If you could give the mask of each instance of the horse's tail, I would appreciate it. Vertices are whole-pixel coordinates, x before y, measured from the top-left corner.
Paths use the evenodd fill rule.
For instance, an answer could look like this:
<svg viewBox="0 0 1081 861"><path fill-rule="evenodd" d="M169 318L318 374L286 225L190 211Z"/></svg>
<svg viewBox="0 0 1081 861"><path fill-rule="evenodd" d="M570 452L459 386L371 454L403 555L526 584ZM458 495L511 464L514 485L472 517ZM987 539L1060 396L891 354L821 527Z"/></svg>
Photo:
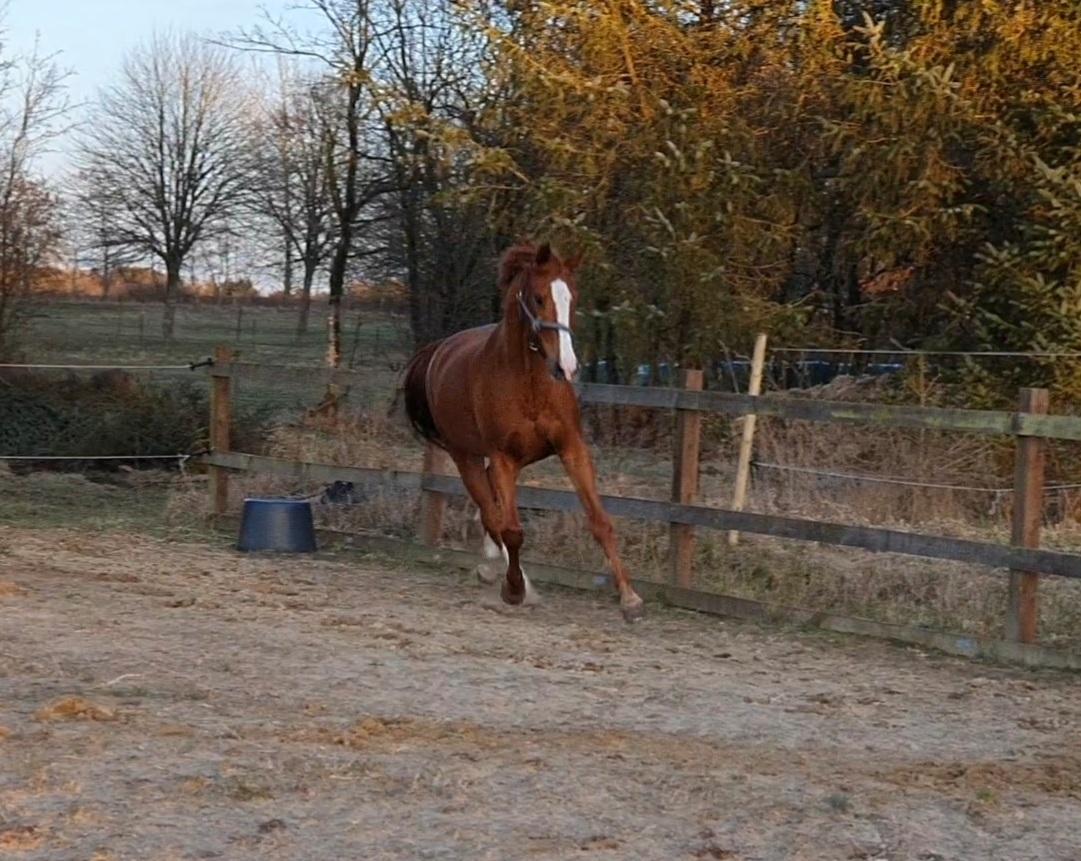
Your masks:
<svg viewBox="0 0 1081 861"><path fill-rule="evenodd" d="M426 382L428 369L435 349L440 345L441 341L435 341L421 348L410 361L406 369L403 387L406 413L416 433L423 438L441 447L445 448L435 423L428 400Z"/></svg>

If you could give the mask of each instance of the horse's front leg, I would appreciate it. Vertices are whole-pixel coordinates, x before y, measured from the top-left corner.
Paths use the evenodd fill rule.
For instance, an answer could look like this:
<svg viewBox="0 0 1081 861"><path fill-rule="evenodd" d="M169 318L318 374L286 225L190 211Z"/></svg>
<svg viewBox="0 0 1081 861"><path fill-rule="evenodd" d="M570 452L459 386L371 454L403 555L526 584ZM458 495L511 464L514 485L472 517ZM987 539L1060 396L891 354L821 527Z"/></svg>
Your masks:
<svg viewBox="0 0 1081 861"><path fill-rule="evenodd" d="M507 554L503 547L501 537L503 526L502 510L497 504L483 458L451 452L459 470L460 475L472 499L477 505L484 533L483 548L484 561L475 570L477 577L484 583L493 584L500 575L501 571L495 568L496 560L505 561Z"/></svg>
<svg viewBox="0 0 1081 861"><path fill-rule="evenodd" d="M500 595L507 604L516 605L533 603L536 597L531 585L520 564L520 553L524 538L517 505L516 485L521 466L513 459L501 454L495 454L490 459L488 474L495 501L501 512L502 522L501 540L507 556L507 573Z"/></svg>
<svg viewBox="0 0 1081 861"><path fill-rule="evenodd" d="M602 548L612 571L615 584L620 596L620 604L624 618L629 622L637 621L643 614L643 601L634 590L627 573L619 557L616 536L611 520L603 508L597 488L595 469L587 446L581 437L576 434L562 448L559 454L567 473L575 487L587 516L591 531L595 539Z"/></svg>

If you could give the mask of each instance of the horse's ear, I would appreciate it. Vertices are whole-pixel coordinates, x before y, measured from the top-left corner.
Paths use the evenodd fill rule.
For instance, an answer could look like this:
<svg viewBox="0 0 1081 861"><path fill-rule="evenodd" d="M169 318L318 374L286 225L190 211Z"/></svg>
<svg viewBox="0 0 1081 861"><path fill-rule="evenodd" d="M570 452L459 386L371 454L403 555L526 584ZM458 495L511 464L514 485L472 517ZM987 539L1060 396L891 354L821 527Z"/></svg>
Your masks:
<svg viewBox="0 0 1081 861"><path fill-rule="evenodd" d="M564 261L564 266L572 273L576 271L581 265L585 255L579 250Z"/></svg>
<svg viewBox="0 0 1081 861"><path fill-rule="evenodd" d="M545 242L537 250L535 258L535 263L540 266L547 264L550 260L552 256L552 251L550 243Z"/></svg>

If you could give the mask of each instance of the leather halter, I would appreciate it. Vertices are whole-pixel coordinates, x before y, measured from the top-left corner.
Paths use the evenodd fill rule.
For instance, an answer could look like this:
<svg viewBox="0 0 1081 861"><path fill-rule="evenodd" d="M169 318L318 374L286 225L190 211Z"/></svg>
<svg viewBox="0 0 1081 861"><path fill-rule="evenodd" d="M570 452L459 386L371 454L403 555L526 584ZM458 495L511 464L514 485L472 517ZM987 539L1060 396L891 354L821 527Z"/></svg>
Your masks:
<svg viewBox="0 0 1081 861"><path fill-rule="evenodd" d="M532 313L525 300L521 290L517 295L518 302L531 327L532 334L537 335L546 330L566 332L573 342L573 330L567 325L557 322L552 322L541 320ZM529 349L535 352L541 352L539 344L531 338L529 344Z"/></svg>

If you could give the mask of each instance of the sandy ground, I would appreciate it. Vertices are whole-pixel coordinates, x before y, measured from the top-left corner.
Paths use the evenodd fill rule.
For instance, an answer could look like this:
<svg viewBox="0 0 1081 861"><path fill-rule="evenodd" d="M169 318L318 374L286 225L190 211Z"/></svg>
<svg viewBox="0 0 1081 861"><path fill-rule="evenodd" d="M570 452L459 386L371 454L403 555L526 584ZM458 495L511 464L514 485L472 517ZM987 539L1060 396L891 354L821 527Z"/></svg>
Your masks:
<svg viewBox="0 0 1081 861"><path fill-rule="evenodd" d="M16 859L335 859L1076 859L1081 857L1081 678L979 665L855 639L837 639L659 610L634 628L623 624L614 603L548 589L539 609L506 611L485 590L463 578L355 557L251 558L207 545L169 543L139 535L0 528L0 857Z"/></svg>

